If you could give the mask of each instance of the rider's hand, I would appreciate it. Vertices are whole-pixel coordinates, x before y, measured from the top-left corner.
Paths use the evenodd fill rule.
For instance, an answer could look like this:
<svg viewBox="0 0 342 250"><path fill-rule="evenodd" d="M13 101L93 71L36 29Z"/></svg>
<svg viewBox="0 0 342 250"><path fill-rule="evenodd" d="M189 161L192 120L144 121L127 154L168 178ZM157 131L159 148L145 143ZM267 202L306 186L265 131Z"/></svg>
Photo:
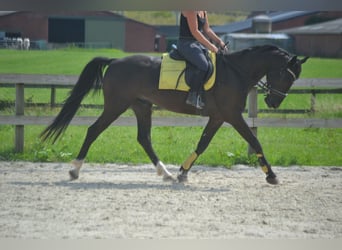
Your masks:
<svg viewBox="0 0 342 250"><path fill-rule="evenodd" d="M210 51L214 53L218 53L219 51L219 50L216 46L212 44L212 45L209 49Z"/></svg>

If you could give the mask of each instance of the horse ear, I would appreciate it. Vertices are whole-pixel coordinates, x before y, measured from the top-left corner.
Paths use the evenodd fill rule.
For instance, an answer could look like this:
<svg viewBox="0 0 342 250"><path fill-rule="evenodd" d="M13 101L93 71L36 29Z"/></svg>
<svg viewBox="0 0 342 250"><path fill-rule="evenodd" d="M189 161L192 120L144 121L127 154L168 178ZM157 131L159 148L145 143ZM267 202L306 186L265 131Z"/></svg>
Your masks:
<svg viewBox="0 0 342 250"><path fill-rule="evenodd" d="M290 60L289 59L288 66L291 66L297 63L297 56L293 56Z"/></svg>
<svg viewBox="0 0 342 250"><path fill-rule="evenodd" d="M302 59L300 61L301 64L305 63L309 57L310 56L307 56Z"/></svg>

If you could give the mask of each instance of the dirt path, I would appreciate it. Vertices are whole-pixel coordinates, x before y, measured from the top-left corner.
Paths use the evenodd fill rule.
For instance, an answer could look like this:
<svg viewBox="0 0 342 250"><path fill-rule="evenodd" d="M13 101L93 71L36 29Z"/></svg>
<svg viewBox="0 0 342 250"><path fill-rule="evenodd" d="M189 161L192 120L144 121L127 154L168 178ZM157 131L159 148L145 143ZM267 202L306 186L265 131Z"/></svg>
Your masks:
<svg viewBox="0 0 342 250"><path fill-rule="evenodd" d="M292 238L309 239L318 238L325 239L342 237L342 167L307 167L273 168L280 178L281 184L277 186L270 186L265 181L261 169L237 165L230 170L223 168L194 167L189 175L189 182L185 184L164 182L156 174L152 165L133 166L110 164L85 164L79 179L72 182L68 181L69 164L51 163L0 162L0 238L37 238L41 239L88 238L142 238L146 239L171 238L208 238L212 239L251 238ZM177 166L168 166L169 170L176 175L178 170Z"/></svg>

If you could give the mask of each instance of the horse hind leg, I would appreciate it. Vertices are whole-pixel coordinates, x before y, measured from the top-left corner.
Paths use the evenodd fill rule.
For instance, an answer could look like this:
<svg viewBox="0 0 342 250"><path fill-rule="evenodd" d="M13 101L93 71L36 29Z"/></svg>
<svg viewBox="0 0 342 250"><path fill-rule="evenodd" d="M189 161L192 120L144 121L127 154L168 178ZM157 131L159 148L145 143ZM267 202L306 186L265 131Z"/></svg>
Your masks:
<svg viewBox="0 0 342 250"><path fill-rule="evenodd" d="M88 128L86 136L79 153L77 157L70 163L73 165L73 169L69 171L70 179L73 180L78 179L80 170L84 162L84 160L88 152L90 147L92 144L103 131L109 126L111 122L115 120L115 118L109 119L105 117L106 116L102 114L97 120L97 121Z"/></svg>
<svg viewBox="0 0 342 250"><path fill-rule="evenodd" d="M88 128L86 136L78 155L71 163L73 165L73 169L69 171L70 179L73 180L78 179L80 170L91 145L105 129L123 113L129 107L128 103L127 105L121 105L121 108L113 108L116 106L109 106L109 109L105 109L98 119Z"/></svg>
<svg viewBox="0 0 342 250"><path fill-rule="evenodd" d="M137 139L139 143L143 148L146 153L156 168L158 175L162 176L165 181L171 180L172 181L174 180L171 173L167 169L165 165L159 159L154 150L152 146L151 139L152 112L152 104L141 100L137 100L131 107L136 115L137 120L138 132Z"/></svg>

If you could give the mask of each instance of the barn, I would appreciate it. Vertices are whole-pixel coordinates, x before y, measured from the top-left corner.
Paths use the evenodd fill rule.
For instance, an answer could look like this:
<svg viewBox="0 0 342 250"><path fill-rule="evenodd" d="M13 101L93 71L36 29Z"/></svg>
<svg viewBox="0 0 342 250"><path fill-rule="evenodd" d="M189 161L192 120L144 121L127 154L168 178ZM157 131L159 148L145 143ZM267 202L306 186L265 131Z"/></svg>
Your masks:
<svg viewBox="0 0 342 250"><path fill-rule="evenodd" d="M307 55L319 57L342 58L342 18L336 20L317 24L313 25L304 26L296 28L282 30L278 31L289 35L293 38L295 51L298 54L303 55Z"/></svg>
<svg viewBox="0 0 342 250"><path fill-rule="evenodd" d="M231 45L232 51L242 49L253 45L272 44L279 46L291 52L303 55L307 55L325 57L341 57L341 51L342 45L341 40L342 36L341 31L341 22L342 12L340 11L323 12L317 11L282 11L278 12L273 12L263 16L265 20L269 21L270 27L266 33L273 32L270 34L258 34L263 32L255 31L254 22L255 18L249 18L243 21L233 23L212 28L219 34L224 41L230 41ZM339 19L335 21L328 21L333 19Z"/></svg>
<svg viewBox="0 0 342 250"><path fill-rule="evenodd" d="M101 48L101 47L122 49L127 52L148 52L165 49L164 37L159 35L155 27L122 16L110 11L87 11L42 12L20 11L18 12L0 12L0 32L9 36L15 36L28 37L38 48L47 48L56 47L67 44L73 44L77 46L84 47Z"/></svg>
<svg viewBox="0 0 342 250"><path fill-rule="evenodd" d="M267 13L262 12L253 14L261 14L267 16L271 20L272 26L272 31L293 28L311 24L330 20L342 17L342 11L293 11L276 11ZM245 20L224 25L213 27L213 29L217 34L222 35L229 33L249 33L254 32L253 27L253 20L256 15L250 17Z"/></svg>

